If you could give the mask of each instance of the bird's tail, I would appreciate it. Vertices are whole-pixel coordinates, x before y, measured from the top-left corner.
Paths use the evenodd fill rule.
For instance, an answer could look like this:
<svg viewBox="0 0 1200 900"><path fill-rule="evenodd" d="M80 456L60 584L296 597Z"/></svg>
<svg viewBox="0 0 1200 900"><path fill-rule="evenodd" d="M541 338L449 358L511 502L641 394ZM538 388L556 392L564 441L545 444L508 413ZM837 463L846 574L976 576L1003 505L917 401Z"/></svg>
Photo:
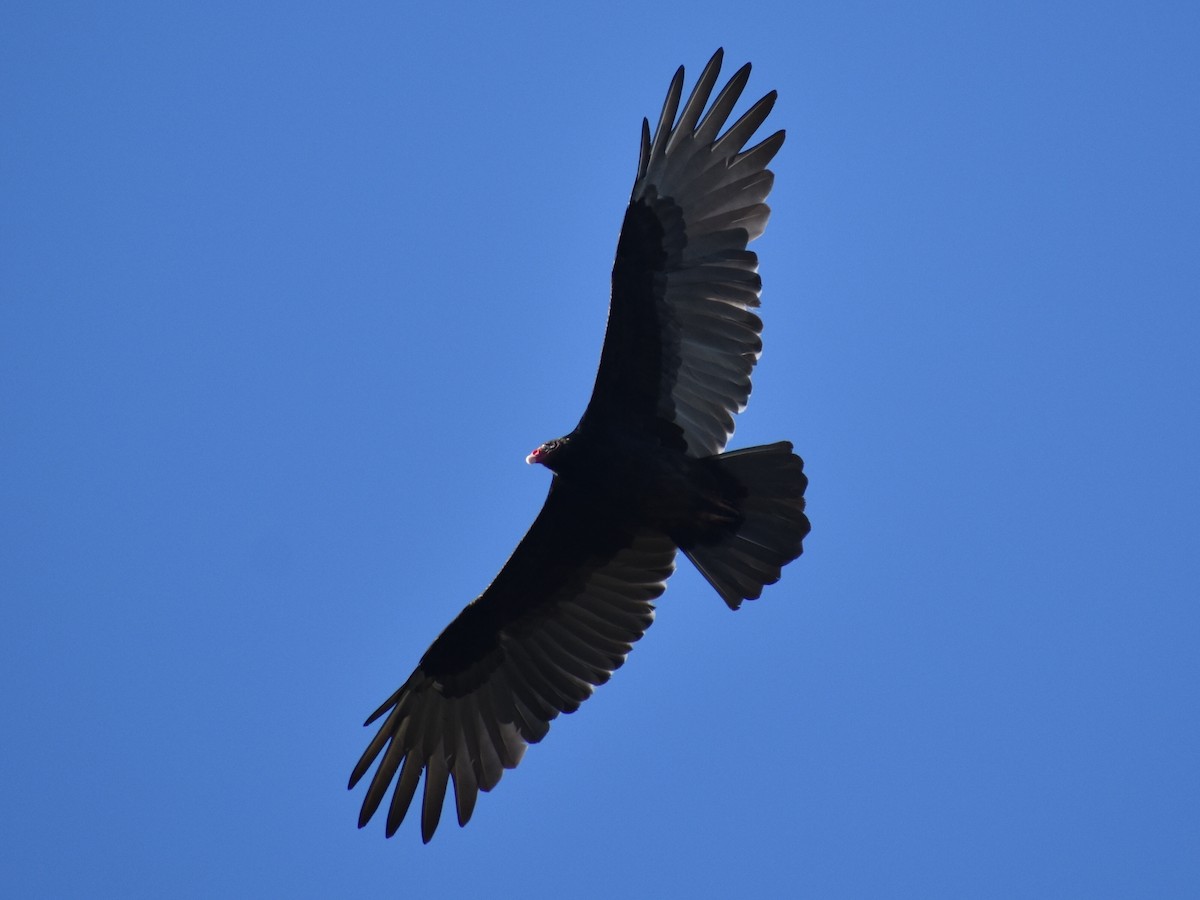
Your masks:
<svg viewBox="0 0 1200 900"><path fill-rule="evenodd" d="M732 609L737 609L744 599L757 599L765 586L779 581L782 567L802 554L802 542L810 530L810 522L804 512L807 481L801 459L792 452L792 445L786 441L726 453L712 458L722 473L737 484L737 523L735 528L680 548Z"/></svg>

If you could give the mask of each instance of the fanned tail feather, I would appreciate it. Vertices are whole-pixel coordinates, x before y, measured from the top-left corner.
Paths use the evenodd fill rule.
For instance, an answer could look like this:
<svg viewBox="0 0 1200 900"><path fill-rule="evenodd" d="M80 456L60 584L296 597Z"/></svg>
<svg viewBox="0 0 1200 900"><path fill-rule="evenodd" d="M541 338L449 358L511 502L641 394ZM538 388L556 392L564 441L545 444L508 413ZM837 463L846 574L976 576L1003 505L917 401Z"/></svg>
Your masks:
<svg viewBox="0 0 1200 900"><path fill-rule="evenodd" d="M745 492L739 508L741 519L737 529L714 540L696 544L682 550L732 610L737 609L744 600L758 599L764 586L779 581L782 567L802 554L802 541L811 529L805 511L804 493L807 485L802 460L792 452L792 445L786 441L726 453L715 457L724 473L734 478Z"/></svg>

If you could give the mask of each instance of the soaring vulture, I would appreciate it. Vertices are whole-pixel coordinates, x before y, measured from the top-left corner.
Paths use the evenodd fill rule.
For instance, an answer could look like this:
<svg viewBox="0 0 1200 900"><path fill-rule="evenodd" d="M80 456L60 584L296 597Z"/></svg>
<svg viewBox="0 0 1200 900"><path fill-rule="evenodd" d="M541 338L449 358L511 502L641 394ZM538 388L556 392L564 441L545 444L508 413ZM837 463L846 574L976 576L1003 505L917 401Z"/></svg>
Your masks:
<svg viewBox="0 0 1200 900"><path fill-rule="evenodd" d="M392 788L386 819L387 837L398 830L424 771L421 832L426 843L437 828L449 781L453 781L458 823L467 824L480 791L490 791L560 713L571 713L613 674L648 627L680 549L733 610L779 579L782 567L799 556L810 527L805 510L803 464L788 442L722 452L751 390L751 373L761 351L757 257L746 246L766 228L773 175L766 167L784 142L783 130L744 150L771 110L777 94L768 93L721 133L749 77L750 64L741 67L709 105L724 54L718 49L680 110L684 69L676 71L654 134L643 120L637 174L617 245L606 336L592 396L575 430L534 450L526 461L544 465L555 473L543 509L496 578L433 642L412 674L365 722L383 721L350 776L352 789L378 760L362 805L358 826L366 825Z"/></svg>

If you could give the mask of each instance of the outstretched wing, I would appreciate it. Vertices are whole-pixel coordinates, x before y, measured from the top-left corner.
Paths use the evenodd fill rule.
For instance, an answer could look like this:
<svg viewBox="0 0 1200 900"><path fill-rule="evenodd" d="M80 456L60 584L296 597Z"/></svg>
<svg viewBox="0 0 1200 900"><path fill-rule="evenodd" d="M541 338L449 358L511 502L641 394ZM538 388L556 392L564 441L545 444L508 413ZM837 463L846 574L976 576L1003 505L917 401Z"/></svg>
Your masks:
<svg viewBox="0 0 1200 900"><path fill-rule="evenodd" d="M675 546L668 539L624 522L603 520L556 477L539 516L492 584L447 627L430 647L409 679L364 724L386 717L349 778L352 789L382 754L360 811L360 828L373 816L399 771L387 815L386 834L390 837L402 823L423 770L425 774L421 819L423 841L430 841L439 820L449 778L453 780L459 825L467 824L480 791L495 787L505 769L517 766L528 744L540 741L559 712L572 712L624 662L625 656L653 621L653 600L661 594L674 567Z"/></svg>
<svg viewBox="0 0 1200 900"><path fill-rule="evenodd" d="M751 373L761 351L761 321L752 310L759 305L761 288L756 255L746 245L763 232L770 212L764 201L773 185L773 175L766 167L785 140L780 130L750 149L742 150L771 111L776 96L773 91L754 104L736 123L718 137L747 82L751 65L742 66L705 111L721 67L722 51L718 50L705 68L677 120L684 75L682 66L674 75L653 140L644 120L638 172L618 243L607 331L594 391L581 424L630 426L699 457L721 452L733 430L733 414L744 409L751 389Z"/></svg>

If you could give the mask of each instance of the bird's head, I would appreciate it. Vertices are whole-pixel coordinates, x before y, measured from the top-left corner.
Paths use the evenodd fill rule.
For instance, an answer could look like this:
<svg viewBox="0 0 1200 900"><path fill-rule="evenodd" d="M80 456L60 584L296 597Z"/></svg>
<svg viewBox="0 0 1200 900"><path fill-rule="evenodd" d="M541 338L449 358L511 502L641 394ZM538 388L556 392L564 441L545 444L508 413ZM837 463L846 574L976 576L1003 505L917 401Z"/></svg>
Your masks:
<svg viewBox="0 0 1200 900"><path fill-rule="evenodd" d="M543 443L529 454L526 458L527 464L542 464L553 470L556 468L555 459L566 445L568 438L560 438Z"/></svg>

